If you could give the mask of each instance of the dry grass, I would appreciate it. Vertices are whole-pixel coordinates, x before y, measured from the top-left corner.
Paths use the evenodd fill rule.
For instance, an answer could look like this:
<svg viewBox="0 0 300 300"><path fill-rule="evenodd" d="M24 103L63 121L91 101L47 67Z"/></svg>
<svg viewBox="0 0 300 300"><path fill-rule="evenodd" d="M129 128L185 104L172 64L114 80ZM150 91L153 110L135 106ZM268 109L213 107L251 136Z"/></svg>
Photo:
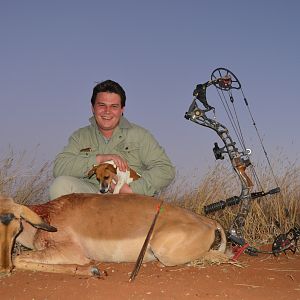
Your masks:
<svg viewBox="0 0 300 300"><path fill-rule="evenodd" d="M29 159L31 155L25 152L15 154L11 148L6 155L0 158L0 194L12 197L16 202L24 204L40 203L48 201L48 188L50 180L51 180L50 169L51 164L48 162L44 163L40 168L36 169L35 166L36 163L34 158Z"/></svg>
<svg viewBox="0 0 300 300"><path fill-rule="evenodd" d="M281 189L281 193L253 200L251 212L249 214L244 228L246 240L255 245L272 242L275 236L288 230L296 223L300 224L300 167L297 162L289 163L285 158L283 161L277 160L275 174L280 174L277 180ZM238 196L240 192L240 183L230 165L225 166L224 161L220 162L206 174L199 179L196 174L193 183L189 183L190 179L179 177L171 187L162 194L168 201L186 208L200 214L203 214L203 207L211 203L237 195ZM11 150L2 159L0 156L0 193L14 198L16 202L27 204L46 202L48 199L48 190L51 179L51 164L47 162L39 168L34 168L35 163L34 159L28 160L29 155L25 152L16 154ZM210 214L209 216L217 220L223 225L225 229L229 228L238 211L239 205ZM258 175L261 180L261 184L266 190L276 187L268 169L259 164L255 170L259 170Z"/></svg>
<svg viewBox="0 0 300 300"><path fill-rule="evenodd" d="M281 188L281 192L270 196L266 196L252 201L252 207L245 224L244 230L244 234L247 241L254 245L258 245L272 242L278 234L286 232L297 223L300 224L300 166L296 163L287 163L287 161L278 161L276 173L281 174L277 180L278 184ZM196 188L190 186L189 190L180 195L180 187L177 180L173 186L173 192L170 188L167 193L167 198L181 206L194 211L202 215L204 206L240 194L240 183L237 178L231 167L226 167L222 161L201 179ZM209 214L208 216L217 220L227 229L230 227L239 209L239 204L214 213ZM276 186L268 168L261 166L255 168L261 171L257 174L263 188L267 191Z"/></svg>
<svg viewBox="0 0 300 300"><path fill-rule="evenodd" d="M211 250L204 255L204 256L189 263L186 265L200 268L204 268L208 266L215 265L228 264L233 265L239 267L243 267L245 266L241 263L235 260L230 259L227 255L216 250Z"/></svg>

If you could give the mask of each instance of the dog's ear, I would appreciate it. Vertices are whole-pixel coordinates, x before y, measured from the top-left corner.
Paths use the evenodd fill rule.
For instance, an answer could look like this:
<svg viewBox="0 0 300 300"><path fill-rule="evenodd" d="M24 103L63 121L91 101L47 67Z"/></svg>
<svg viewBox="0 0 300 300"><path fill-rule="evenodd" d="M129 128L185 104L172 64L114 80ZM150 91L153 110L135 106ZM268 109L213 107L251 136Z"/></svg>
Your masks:
<svg viewBox="0 0 300 300"><path fill-rule="evenodd" d="M94 165L92 169L88 172L88 178L91 178L96 172L98 166L96 165Z"/></svg>
<svg viewBox="0 0 300 300"><path fill-rule="evenodd" d="M107 164L106 169L107 169L112 172L112 173L117 174L117 169L111 164Z"/></svg>

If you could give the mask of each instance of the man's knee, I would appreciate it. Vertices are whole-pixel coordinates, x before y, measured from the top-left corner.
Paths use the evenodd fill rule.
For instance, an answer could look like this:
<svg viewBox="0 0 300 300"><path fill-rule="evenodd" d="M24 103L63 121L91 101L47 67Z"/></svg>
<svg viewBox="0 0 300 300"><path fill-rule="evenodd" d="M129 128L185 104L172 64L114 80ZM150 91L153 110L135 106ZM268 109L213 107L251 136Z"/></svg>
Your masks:
<svg viewBox="0 0 300 300"><path fill-rule="evenodd" d="M77 178L70 176L60 176L56 178L55 178L49 189L50 198L51 200L59 197L63 195L74 193L97 193L97 187L93 185L93 184L82 179Z"/></svg>
<svg viewBox="0 0 300 300"><path fill-rule="evenodd" d="M50 197L51 200L59 197L63 195L69 194L72 193L72 183L73 177L69 176L60 176L56 178L55 178L53 182L50 187L49 191Z"/></svg>

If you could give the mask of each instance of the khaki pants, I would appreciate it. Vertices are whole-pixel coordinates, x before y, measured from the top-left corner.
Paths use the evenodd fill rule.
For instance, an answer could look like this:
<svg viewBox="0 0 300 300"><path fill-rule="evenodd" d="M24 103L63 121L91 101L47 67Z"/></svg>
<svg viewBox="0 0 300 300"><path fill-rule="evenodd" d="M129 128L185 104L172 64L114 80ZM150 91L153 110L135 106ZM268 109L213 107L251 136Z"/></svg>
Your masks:
<svg viewBox="0 0 300 300"><path fill-rule="evenodd" d="M59 197L63 195L74 193L97 193L99 190L99 186L93 184L83 179L81 179L69 176L60 176L56 178L55 179L50 187L49 194L50 192L50 200L52 200Z"/></svg>

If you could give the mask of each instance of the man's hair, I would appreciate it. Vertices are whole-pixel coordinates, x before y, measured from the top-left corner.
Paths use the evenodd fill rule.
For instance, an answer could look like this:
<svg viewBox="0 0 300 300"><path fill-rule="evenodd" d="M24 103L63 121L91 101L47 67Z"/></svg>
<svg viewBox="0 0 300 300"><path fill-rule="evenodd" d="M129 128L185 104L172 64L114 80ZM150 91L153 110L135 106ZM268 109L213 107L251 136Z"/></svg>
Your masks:
<svg viewBox="0 0 300 300"><path fill-rule="evenodd" d="M121 99L121 107L123 108L125 105L126 99L126 95L124 90L121 86L121 85L114 81L110 80L107 80L100 83L99 83L94 87L93 92L91 99L91 102L94 107L96 97L98 93L103 92L107 92L114 93L119 95Z"/></svg>

